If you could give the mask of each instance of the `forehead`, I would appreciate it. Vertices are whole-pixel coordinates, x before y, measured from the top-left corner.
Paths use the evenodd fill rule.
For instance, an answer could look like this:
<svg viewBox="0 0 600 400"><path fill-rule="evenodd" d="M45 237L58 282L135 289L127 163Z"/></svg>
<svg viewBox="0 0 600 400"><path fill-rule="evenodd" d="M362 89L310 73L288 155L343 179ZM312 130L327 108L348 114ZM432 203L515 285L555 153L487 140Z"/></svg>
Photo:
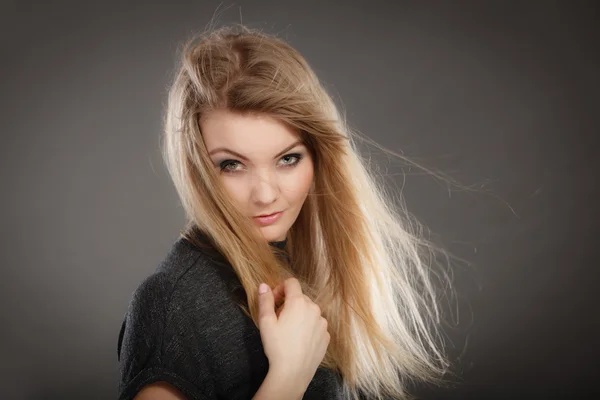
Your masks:
<svg viewBox="0 0 600 400"><path fill-rule="evenodd" d="M262 154L271 155L278 152L301 137L293 128L270 116L262 114L243 114L222 110L216 110L202 116L200 120L200 126L206 147L209 152L218 147L224 147L249 156L254 155L260 156Z"/></svg>

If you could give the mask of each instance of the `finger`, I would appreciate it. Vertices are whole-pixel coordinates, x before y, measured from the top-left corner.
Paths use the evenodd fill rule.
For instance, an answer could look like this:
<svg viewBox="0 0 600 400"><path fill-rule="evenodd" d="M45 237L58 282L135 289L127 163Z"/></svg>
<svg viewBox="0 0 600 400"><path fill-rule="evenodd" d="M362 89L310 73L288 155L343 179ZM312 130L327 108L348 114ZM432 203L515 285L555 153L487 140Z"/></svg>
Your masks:
<svg viewBox="0 0 600 400"><path fill-rule="evenodd" d="M320 315L322 315L322 311L320 307L317 303L313 302L311 298L306 295L304 295L305 300L312 306L316 308L319 312Z"/></svg>
<svg viewBox="0 0 600 400"><path fill-rule="evenodd" d="M284 281L284 293L286 298L295 297L302 297L303 295L301 287L299 281L295 278L289 278Z"/></svg>
<svg viewBox="0 0 600 400"><path fill-rule="evenodd" d="M267 324L271 323L276 322L277 318L275 313L274 302L273 294L271 288L266 284L262 283L259 287L259 329ZM262 292L262 289L266 289L266 291Z"/></svg>

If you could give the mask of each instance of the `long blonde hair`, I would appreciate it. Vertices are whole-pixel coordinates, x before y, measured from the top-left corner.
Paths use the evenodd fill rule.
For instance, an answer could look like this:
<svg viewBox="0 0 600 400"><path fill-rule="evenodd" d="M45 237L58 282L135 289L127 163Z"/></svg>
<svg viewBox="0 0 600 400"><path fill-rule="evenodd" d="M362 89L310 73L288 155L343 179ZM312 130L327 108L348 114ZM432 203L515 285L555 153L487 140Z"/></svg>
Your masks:
<svg viewBox="0 0 600 400"><path fill-rule="evenodd" d="M320 306L329 326L331 342L321 365L342 374L346 398L356 399L361 393L369 398L408 398L407 385L413 381L440 382L448 366L439 329L440 313L432 275L434 247L421 236L421 227L402 206L397 208L384 184L360 157L351 130L305 59L286 42L274 36L239 25L209 30L195 35L183 45L180 63L170 89L164 122L163 151L166 164L184 208L188 222L187 238L199 243L197 232L202 233L233 267L247 295L247 305L239 304L256 324L258 312L257 287L262 281L274 286L284 277L294 276L301 282L304 292ZM283 262L228 197L208 157L199 124L201 115L217 108L239 113L257 113L271 116L295 129L312 154L315 167L313 186L296 221L288 233L289 264Z"/></svg>

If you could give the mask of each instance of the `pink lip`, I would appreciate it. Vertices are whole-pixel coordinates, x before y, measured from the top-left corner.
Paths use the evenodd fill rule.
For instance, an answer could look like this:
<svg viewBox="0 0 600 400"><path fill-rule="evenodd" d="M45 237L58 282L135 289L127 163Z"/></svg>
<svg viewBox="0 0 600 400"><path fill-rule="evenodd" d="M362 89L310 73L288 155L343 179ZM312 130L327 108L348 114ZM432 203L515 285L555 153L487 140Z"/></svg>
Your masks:
<svg viewBox="0 0 600 400"><path fill-rule="evenodd" d="M255 221L261 225L269 225L273 223L278 220L281 216L283 212L278 212L268 215L263 215L254 217Z"/></svg>

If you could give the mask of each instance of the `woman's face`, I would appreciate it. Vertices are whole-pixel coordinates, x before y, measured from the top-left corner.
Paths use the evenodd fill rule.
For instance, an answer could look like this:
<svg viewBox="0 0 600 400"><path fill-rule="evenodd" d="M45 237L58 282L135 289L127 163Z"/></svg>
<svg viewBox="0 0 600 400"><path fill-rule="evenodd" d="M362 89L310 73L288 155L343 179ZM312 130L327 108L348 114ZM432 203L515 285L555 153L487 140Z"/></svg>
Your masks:
<svg viewBox="0 0 600 400"><path fill-rule="evenodd" d="M223 110L217 110L202 116L200 125L205 145L214 166L223 184L244 215L248 216L260 230L265 239L269 241L277 241L285 239L288 231L295 221L308 194L314 175L313 161L307 148L300 141L300 136L292 129L274 118L264 115L242 115ZM279 213L269 218L257 218L274 213Z"/></svg>

